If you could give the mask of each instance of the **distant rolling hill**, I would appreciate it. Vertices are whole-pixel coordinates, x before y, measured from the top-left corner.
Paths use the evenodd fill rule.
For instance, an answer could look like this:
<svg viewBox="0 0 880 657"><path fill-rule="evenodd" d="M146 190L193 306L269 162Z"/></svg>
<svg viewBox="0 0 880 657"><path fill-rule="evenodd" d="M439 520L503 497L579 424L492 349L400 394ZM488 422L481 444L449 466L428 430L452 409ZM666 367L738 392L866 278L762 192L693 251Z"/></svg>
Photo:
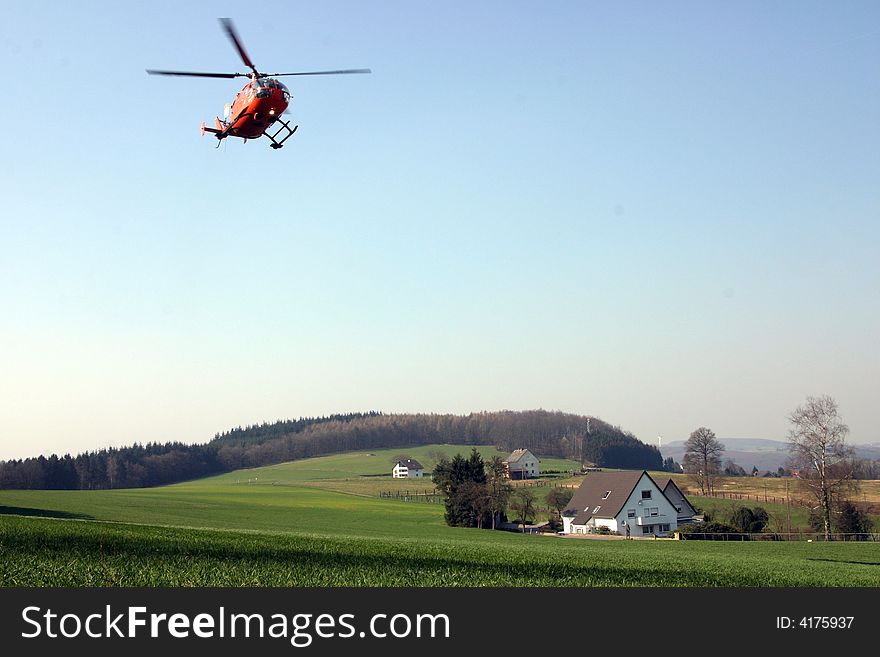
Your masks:
<svg viewBox="0 0 880 657"><path fill-rule="evenodd" d="M781 466L785 467L789 454L787 441L753 438L719 438L726 448L722 458L723 462L729 458L749 472L753 466L761 470L776 470ZM664 458L671 457L680 463L683 459L685 441L680 440L670 442L662 447L661 452ZM880 459L880 444L876 443L868 444L853 444L859 458Z"/></svg>

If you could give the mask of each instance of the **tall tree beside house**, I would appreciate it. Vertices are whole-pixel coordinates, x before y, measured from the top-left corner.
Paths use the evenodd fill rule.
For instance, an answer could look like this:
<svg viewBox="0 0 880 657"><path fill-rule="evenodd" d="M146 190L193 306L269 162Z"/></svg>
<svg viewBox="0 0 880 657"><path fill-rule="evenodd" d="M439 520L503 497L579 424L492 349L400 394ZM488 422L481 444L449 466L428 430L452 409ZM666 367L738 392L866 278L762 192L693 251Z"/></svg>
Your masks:
<svg viewBox="0 0 880 657"><path fill-rule="evenodd" d="M535 503L536 499L535 493L528 487L520 487L513 495L510 504L511 509L516 512L519 521L524 532L524 525L535 519L536 509Z"/></svg>
<svg viewBox="0 0 880 657"><path fill-rule="evenodd" d="M556 487L549 492L546 497L546 502L549 506L551 510L551 525L559 528L562 524L561 514L574 495L575 489Z"/></svg>
<svg viewBox="0 0 880 657"><path fill-rule="evenodd" d="M482 456L476 448L473 448L471 453L467 461L466 475L466 479L478 484L485 484L487 479L485 468L485 464Z"/></svg>
<svg viewBox="0 0 880 657"><path fill-rule="evenodd" d="M459 526L481 528L490 521L491 512L487 488L485 484L467 480L459 485L455 494L458 508Z"/></svg>
<svg viewBox="0 0 880 657"><path fill-rule="evenodd" d="M485 464L487 498L488 502L488 510L491 515L491 528L495 529L497 524L501 519L506 509L512 492L512 488L505 474L505 468L503 459L497 455L491 458L489 462Z"/></svg>
<svg viewBox="0 0 880 657"><path fill-rule="evenodd" d="M487 498L487 477L483 460L478 451L474 448L469 458L465 459L460 454L456 454L451 461L443 459L435 466L432 476L433 483L445 495L445 518L448 525L466 527L481 527L491 505Z"/></svg>
<svg viewBox="0 0 880 657"><path fill-rule="evenodd" d="M844 442L849 429L840 416L836 401L828 395L808 397L804 405L799 406L787 417L792 425L788 436L792 467L798 470L800 482L816 500L821 510L823 531L826 540L830 540L832 531L832 509L836 501L840 500L847 489L854 485L852 461L853 449Z"/></svg>
<svg viewBox="0 0 880 657"><path fill-rule="evenodd" d="M683 460L685 471L689 473L700 490L702 495L711 495L714 489L714 481L721 468L721 456L724 451L725 447L716 437L713 431L705 427L700 427L691 433L685 445L685 454Z"/></svg>
<svg viewBox="0 0 880 657"><path fill-rule="evenodd" d="M568 504L574 495L574 489L569 488L555 487L547 494L546 499L547 504L560 515L564 509Z"/></svg>
<svg viewBox="0 0 880 657"><path fill-rule="evenodd" d="M445 520L449 526L459 526L459 517L457 503L454 499L462 480L463 470L462 464L463 460L460 454L456 454L451 461L444 458L437 463L432 473L432 480L436 488L444 495L445 510Z"/></svg>
<svg viewBox="0 0 880 657"><path fill-rule="evenodd" d="M465 479L460 488L461 507L466 518L466 522L464 526L482 528L485 521L490 512L490 504L487 487L487 477L484 460L477 449L473 448L471 453L466 462Z"/></svg>
<svg viewBox="0 0 880 657"><path fill-rule="evenodd" d="M436 462L432 472L432 480L436 487L441 493L446 494L451 486L452 467L449 459L444 456Z"/></svg>

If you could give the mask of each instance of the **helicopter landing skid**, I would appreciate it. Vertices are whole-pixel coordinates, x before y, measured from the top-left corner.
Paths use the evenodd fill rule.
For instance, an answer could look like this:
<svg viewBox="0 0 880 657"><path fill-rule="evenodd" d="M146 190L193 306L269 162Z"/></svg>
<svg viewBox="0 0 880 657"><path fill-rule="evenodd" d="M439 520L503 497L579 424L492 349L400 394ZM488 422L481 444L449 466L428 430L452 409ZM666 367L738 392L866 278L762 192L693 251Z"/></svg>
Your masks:
<svg viewBox="0 0 880 657"><path fill-rule="evenodd" d="M269 127L273 127L279 124L280 125L273 135L269 133L269 128L266 129L263 134L272 142L270 145L272 149L277 149L281 148L286 140L292 136L296 132L298 125L291 128L288 122L280 118L279 118ZM278 140L279 134L286 133L280 140Z"/></svg>

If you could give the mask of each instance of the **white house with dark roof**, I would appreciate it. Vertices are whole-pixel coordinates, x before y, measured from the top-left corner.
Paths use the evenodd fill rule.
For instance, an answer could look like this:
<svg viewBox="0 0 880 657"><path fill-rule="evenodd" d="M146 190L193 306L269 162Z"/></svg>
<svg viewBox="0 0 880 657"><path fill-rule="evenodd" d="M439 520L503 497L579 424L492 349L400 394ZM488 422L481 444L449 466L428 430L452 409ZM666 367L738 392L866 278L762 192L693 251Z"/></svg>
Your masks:
<svg viewBox="0 0 880 657"><path fill-rule="evenodd" d="M527 449L516 449L503 462L508 479L519 479L536 478L540 475L539 459L535 456Z"/></svg>
<svg viewBox="0 0 880 657"><path fill-rule="evenodd" d="M424 467L417 461L413 459L404 459L398 461L393 468L392 473L393 478L412 478L423 477L424 473Z"/></svg>
<svg viewBox="0 0 880 657"><path fill-rule="evenodd" d="M626 534L627 526L632 537L664 535L678 527L678 509L646 471L622 471L618 472L597 472L588 474L562 513L564 534L585 534L594 532L598 527L605 527L612 532Z"/></svg>

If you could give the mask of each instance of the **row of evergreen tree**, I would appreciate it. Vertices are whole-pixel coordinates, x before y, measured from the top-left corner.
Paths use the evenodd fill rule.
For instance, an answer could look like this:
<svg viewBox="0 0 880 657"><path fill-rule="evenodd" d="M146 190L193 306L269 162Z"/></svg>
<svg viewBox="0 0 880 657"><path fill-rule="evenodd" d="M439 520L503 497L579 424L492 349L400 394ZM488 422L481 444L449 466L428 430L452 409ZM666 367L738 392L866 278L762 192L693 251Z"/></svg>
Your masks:
<svg viewBox="0 0 880 657"><path fill-rule="evenodd" d="M506 519L505 512L513 490L505 477L505 469L501 457L495 456L486 464L477 450L473 448L469 458L465 459L461 454L456 454L451 460L443 459L437 463L432 474L432 480L438 490L444 495L445 511L445 519L448 525L462 527L490 527L494 529L498 524Z"/></svg>
<svg viewBox="0 0 880 657"><path fill-rule="evenodd" d="M386 414L374 412L285 421L232 430L218 435L208 444L158 443L100 450L83 454L32 458L0 462L0 488L57 489L94 489L148 487L178 482L247 467L263 466L297 459L358 450L405 447L438 443L494 445L505 452L524 447L539 455L569 458L605 467L661 469L662 459L656 447L644 444L631 434L595 418L566 413L536 410L520 412L508 411L473 413L468 415L434 414Z"/></svg>
<svg viewBox="0 0 880 657"><path fill-rule="evenodd" d="M138 444L124 448L112 448L80 454L74 457L68 454L61 457L55 455L0 462L0 488L11 489L83 489L132 488L156 486L202 477L224 471L217 458L217 450L207 445L188 445L181 443L151 443L144 445Z"/></svg>

